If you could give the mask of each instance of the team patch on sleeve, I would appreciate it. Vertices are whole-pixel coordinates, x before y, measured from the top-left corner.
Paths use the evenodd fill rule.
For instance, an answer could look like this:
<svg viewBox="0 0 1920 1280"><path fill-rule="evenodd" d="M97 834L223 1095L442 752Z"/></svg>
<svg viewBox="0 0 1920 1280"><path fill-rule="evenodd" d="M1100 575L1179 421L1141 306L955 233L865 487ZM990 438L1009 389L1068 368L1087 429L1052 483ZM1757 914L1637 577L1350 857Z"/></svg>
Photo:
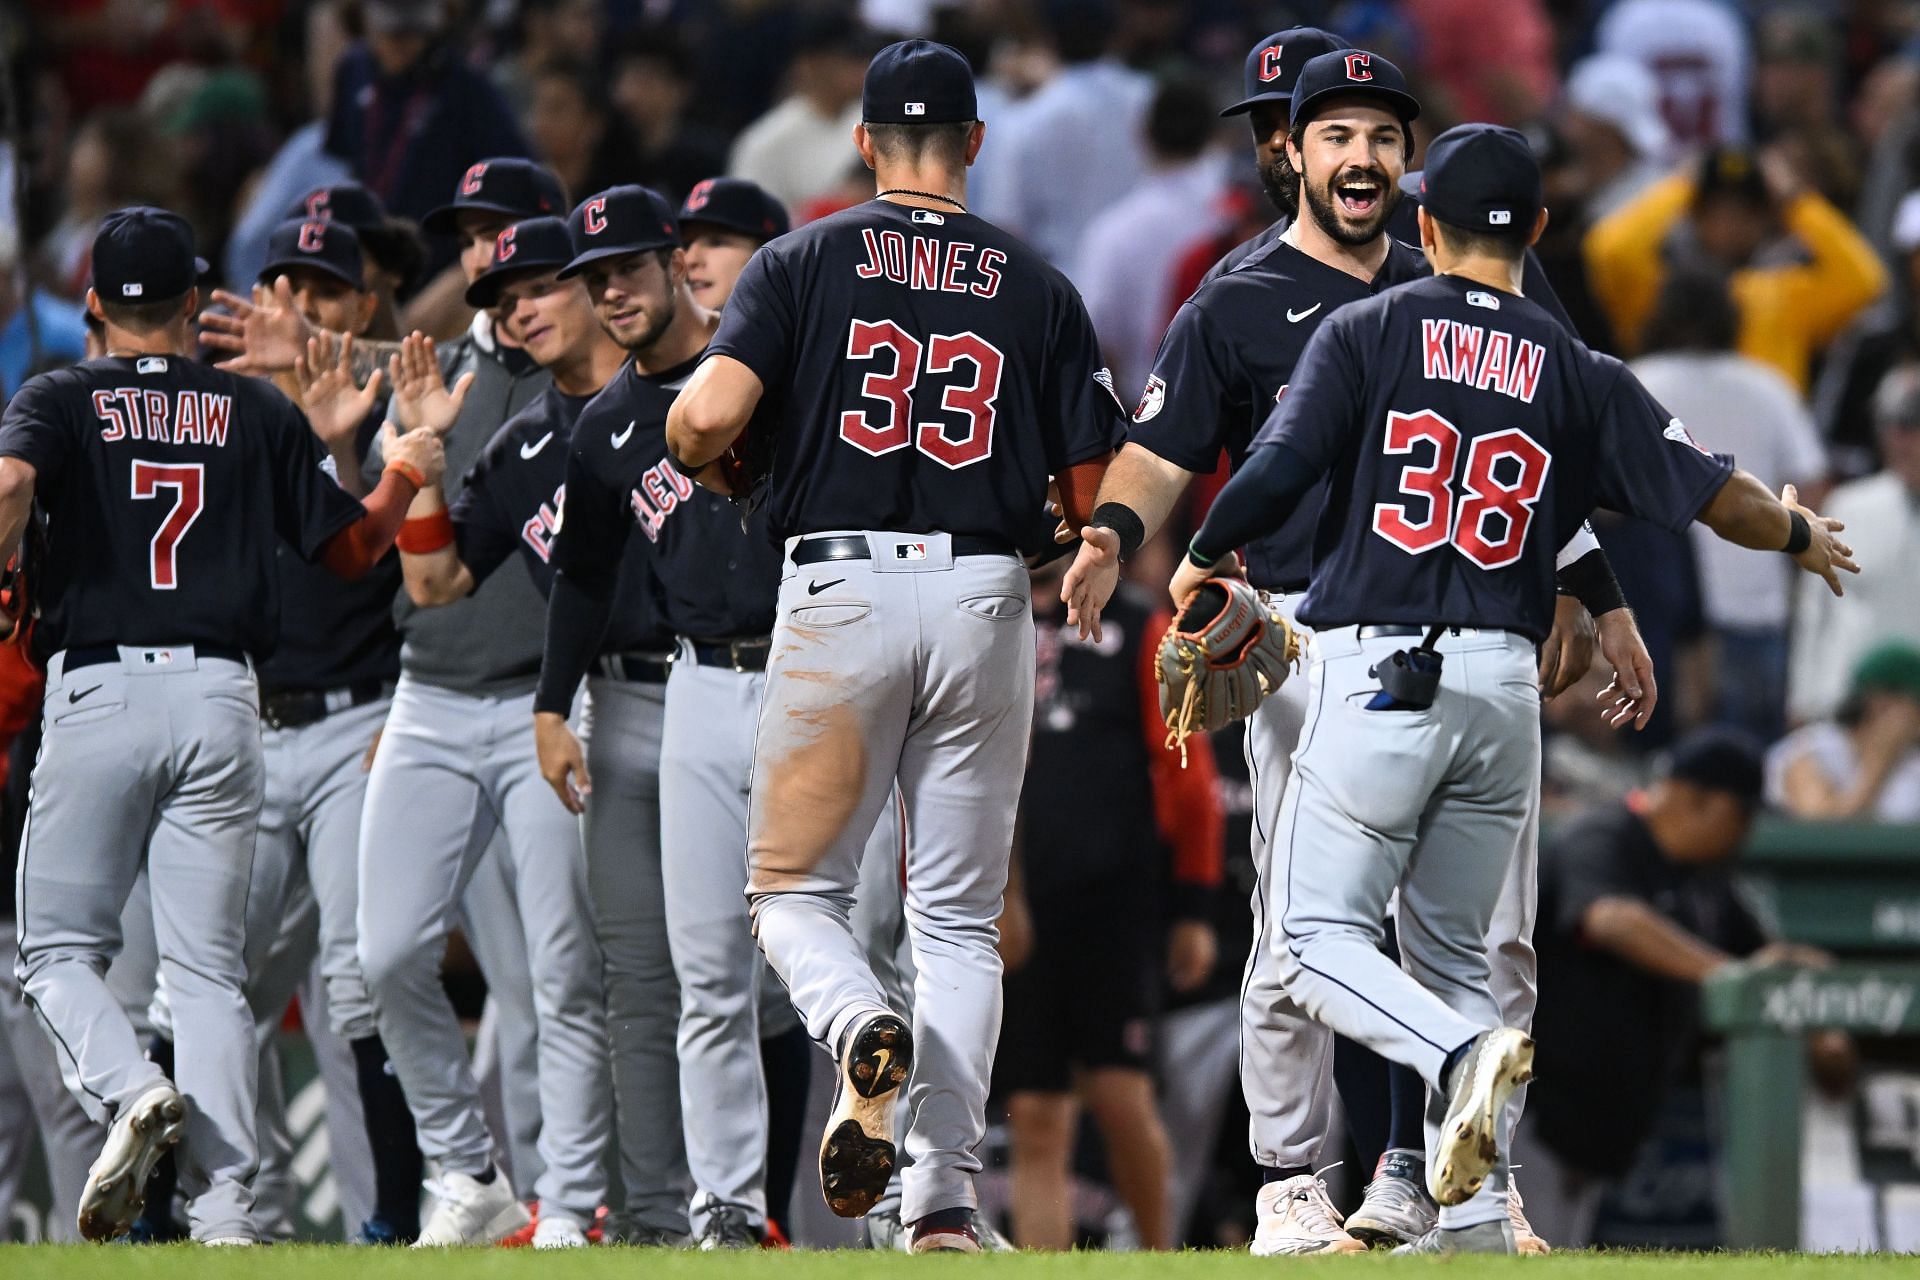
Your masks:
<svg viewBox="0 0 1920 1280"><path fill-rule="evenodd" d="M1690 433L1683 423L1678 417L1673 417L1663 433L1665 439L1685 444L1704 454L1711 456L1711 452L1702 446Z"/></svg>
<svg viewBox="0 0 1920 1280"><path fill-rule="evenodd" d="M1145 422L1156 416L1163 409L1167 387L1165 382L1159 375L1149 375L1141 400L1133 416L1134 422Z"/></svg>
<svg viewBox="0 0 1920 1280"><path fill-rule="evenodd" d="M1119 409L1125 414L1126 410L1117 391L1114 380L1109 368L1101 366L1093 375L1093 380L1098 384L1103 387Z"/></svg>

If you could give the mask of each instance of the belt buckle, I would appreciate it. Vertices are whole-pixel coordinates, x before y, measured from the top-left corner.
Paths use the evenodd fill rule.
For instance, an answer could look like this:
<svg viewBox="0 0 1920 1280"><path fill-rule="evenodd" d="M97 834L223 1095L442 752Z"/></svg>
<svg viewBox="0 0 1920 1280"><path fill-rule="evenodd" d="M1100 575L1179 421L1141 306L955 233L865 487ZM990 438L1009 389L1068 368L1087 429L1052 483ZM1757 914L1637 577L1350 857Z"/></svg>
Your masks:
<svg viewBox="0 0 1920 1280"><path fill-rule="evenodd" d="M729 656L733 673L747 673L748 668L743 665L740 657L743 647L743 641L733 640L728 642Z"/></svg>

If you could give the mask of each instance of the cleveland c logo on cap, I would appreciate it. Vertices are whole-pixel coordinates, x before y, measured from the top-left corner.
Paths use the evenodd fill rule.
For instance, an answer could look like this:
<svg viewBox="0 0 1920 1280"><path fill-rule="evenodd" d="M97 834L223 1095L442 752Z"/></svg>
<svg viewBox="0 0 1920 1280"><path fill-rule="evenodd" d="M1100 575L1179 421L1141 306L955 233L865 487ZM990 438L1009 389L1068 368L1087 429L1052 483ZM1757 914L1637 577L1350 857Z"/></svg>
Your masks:
<svg viewBox="0 0 1920 1280"><path fill-rule="evenodd" d="M1357 52L1346 55L1346 74L1348 79L1356 81L1366 81L1373 79L1373 74L1370 70L1370 53Z"/></svg>
<svg viewBox="0 0 1920 1280"><path fill-rule="evenodd" d="M466 172L458 189L458 194L469 197L478 194L481 189L482 179L488 166L486 162L473 164Z"/></svg>
<svg viewBox="0 0 1920 1280"><path fill-rule="evenodd" d="M305 204L309 217L317 219L324 219L330 216L329 204L330 198L328 189L322 188L314 191L307 198Z"/></svg>
<svg viewBox="0 0 1920 1280"><path fill-rule="evenodd" d="M494 255L495 264L503 263L513 256L517 247L515 243L518 225L505 227L497 236Z"/></svg>
<svg viewBox="0 0 1920 1280"><path fill-rule="evenodd" d="M713 185L715 180L711 178L699 181L689 193L686 202L686 207L690 210L698 210L704 207L708 203Z"/></svg>
<svg viewBox="0 0 1920 1280"><path fill-rule="evenodd" d="M1281 57L1283 46L1278 44L1268 47L1261 52L1258 75L1260 82L1271 82L1279 78L1282 72Z"/></svg>
<svg viewBox="0 0 1920 1280"><path fill-rule="evenodd" d="M302 253L320 253L324 246L325 222L317 221L304 222L301 227L297 241L297 247Z"/></svg>
<svg viewBox="0 0 1920 1280"><path fill-rule="evenodd" d="M596 235L606 231L607 223L604 215L606 199L597 197L586 203L583 209L583 228L588 235Z"/></svg>

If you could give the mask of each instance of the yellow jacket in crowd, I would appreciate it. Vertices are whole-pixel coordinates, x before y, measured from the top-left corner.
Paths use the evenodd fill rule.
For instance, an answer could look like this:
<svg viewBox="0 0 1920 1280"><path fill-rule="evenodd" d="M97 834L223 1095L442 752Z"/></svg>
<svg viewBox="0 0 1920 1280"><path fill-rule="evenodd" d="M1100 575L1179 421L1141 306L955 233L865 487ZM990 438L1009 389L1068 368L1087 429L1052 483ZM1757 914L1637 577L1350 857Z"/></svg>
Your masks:
<svg viewBox="0 0 1920 1280"><path fill-rule="evenodd" d="M1887 273L1872 247L1837 208L1816 193L1802 192L1784 203L1781 220L1809 252L1811 261L1776 266L1743 268L1732 275L1731 290L1741 318L1738 346L1741 353L1775 367L1803 393L1808 389L1811 360L1887 287ZM1623 355L1637 354L1644 326L1651 317L1664 275L1663 248L1670 232L1692 204L1695 186L1691 176L1677 175L1653 184L1641 195L1592 227L1582 246L1593 293L1609 319Z"/></svg>

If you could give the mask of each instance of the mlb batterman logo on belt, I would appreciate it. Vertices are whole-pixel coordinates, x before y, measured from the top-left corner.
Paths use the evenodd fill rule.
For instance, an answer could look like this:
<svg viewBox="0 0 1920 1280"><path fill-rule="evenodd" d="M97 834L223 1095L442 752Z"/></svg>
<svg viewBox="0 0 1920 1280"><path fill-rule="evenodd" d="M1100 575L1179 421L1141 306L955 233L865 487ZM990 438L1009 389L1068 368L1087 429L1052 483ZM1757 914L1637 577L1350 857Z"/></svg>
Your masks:
<svg viewBox="0 0 1920 1280"><path fill-rule="evenodd" d="M1263 699L1281 686L1302 654L1301 638L1267 594L1236 578L1214 578L1186 598L1161 641L1156 672L1161 713L1167 728L1166 747L1180 749L1183 768L1187 761L1186 739L1196 732L1211 731L1252 714Z"/></svg>

